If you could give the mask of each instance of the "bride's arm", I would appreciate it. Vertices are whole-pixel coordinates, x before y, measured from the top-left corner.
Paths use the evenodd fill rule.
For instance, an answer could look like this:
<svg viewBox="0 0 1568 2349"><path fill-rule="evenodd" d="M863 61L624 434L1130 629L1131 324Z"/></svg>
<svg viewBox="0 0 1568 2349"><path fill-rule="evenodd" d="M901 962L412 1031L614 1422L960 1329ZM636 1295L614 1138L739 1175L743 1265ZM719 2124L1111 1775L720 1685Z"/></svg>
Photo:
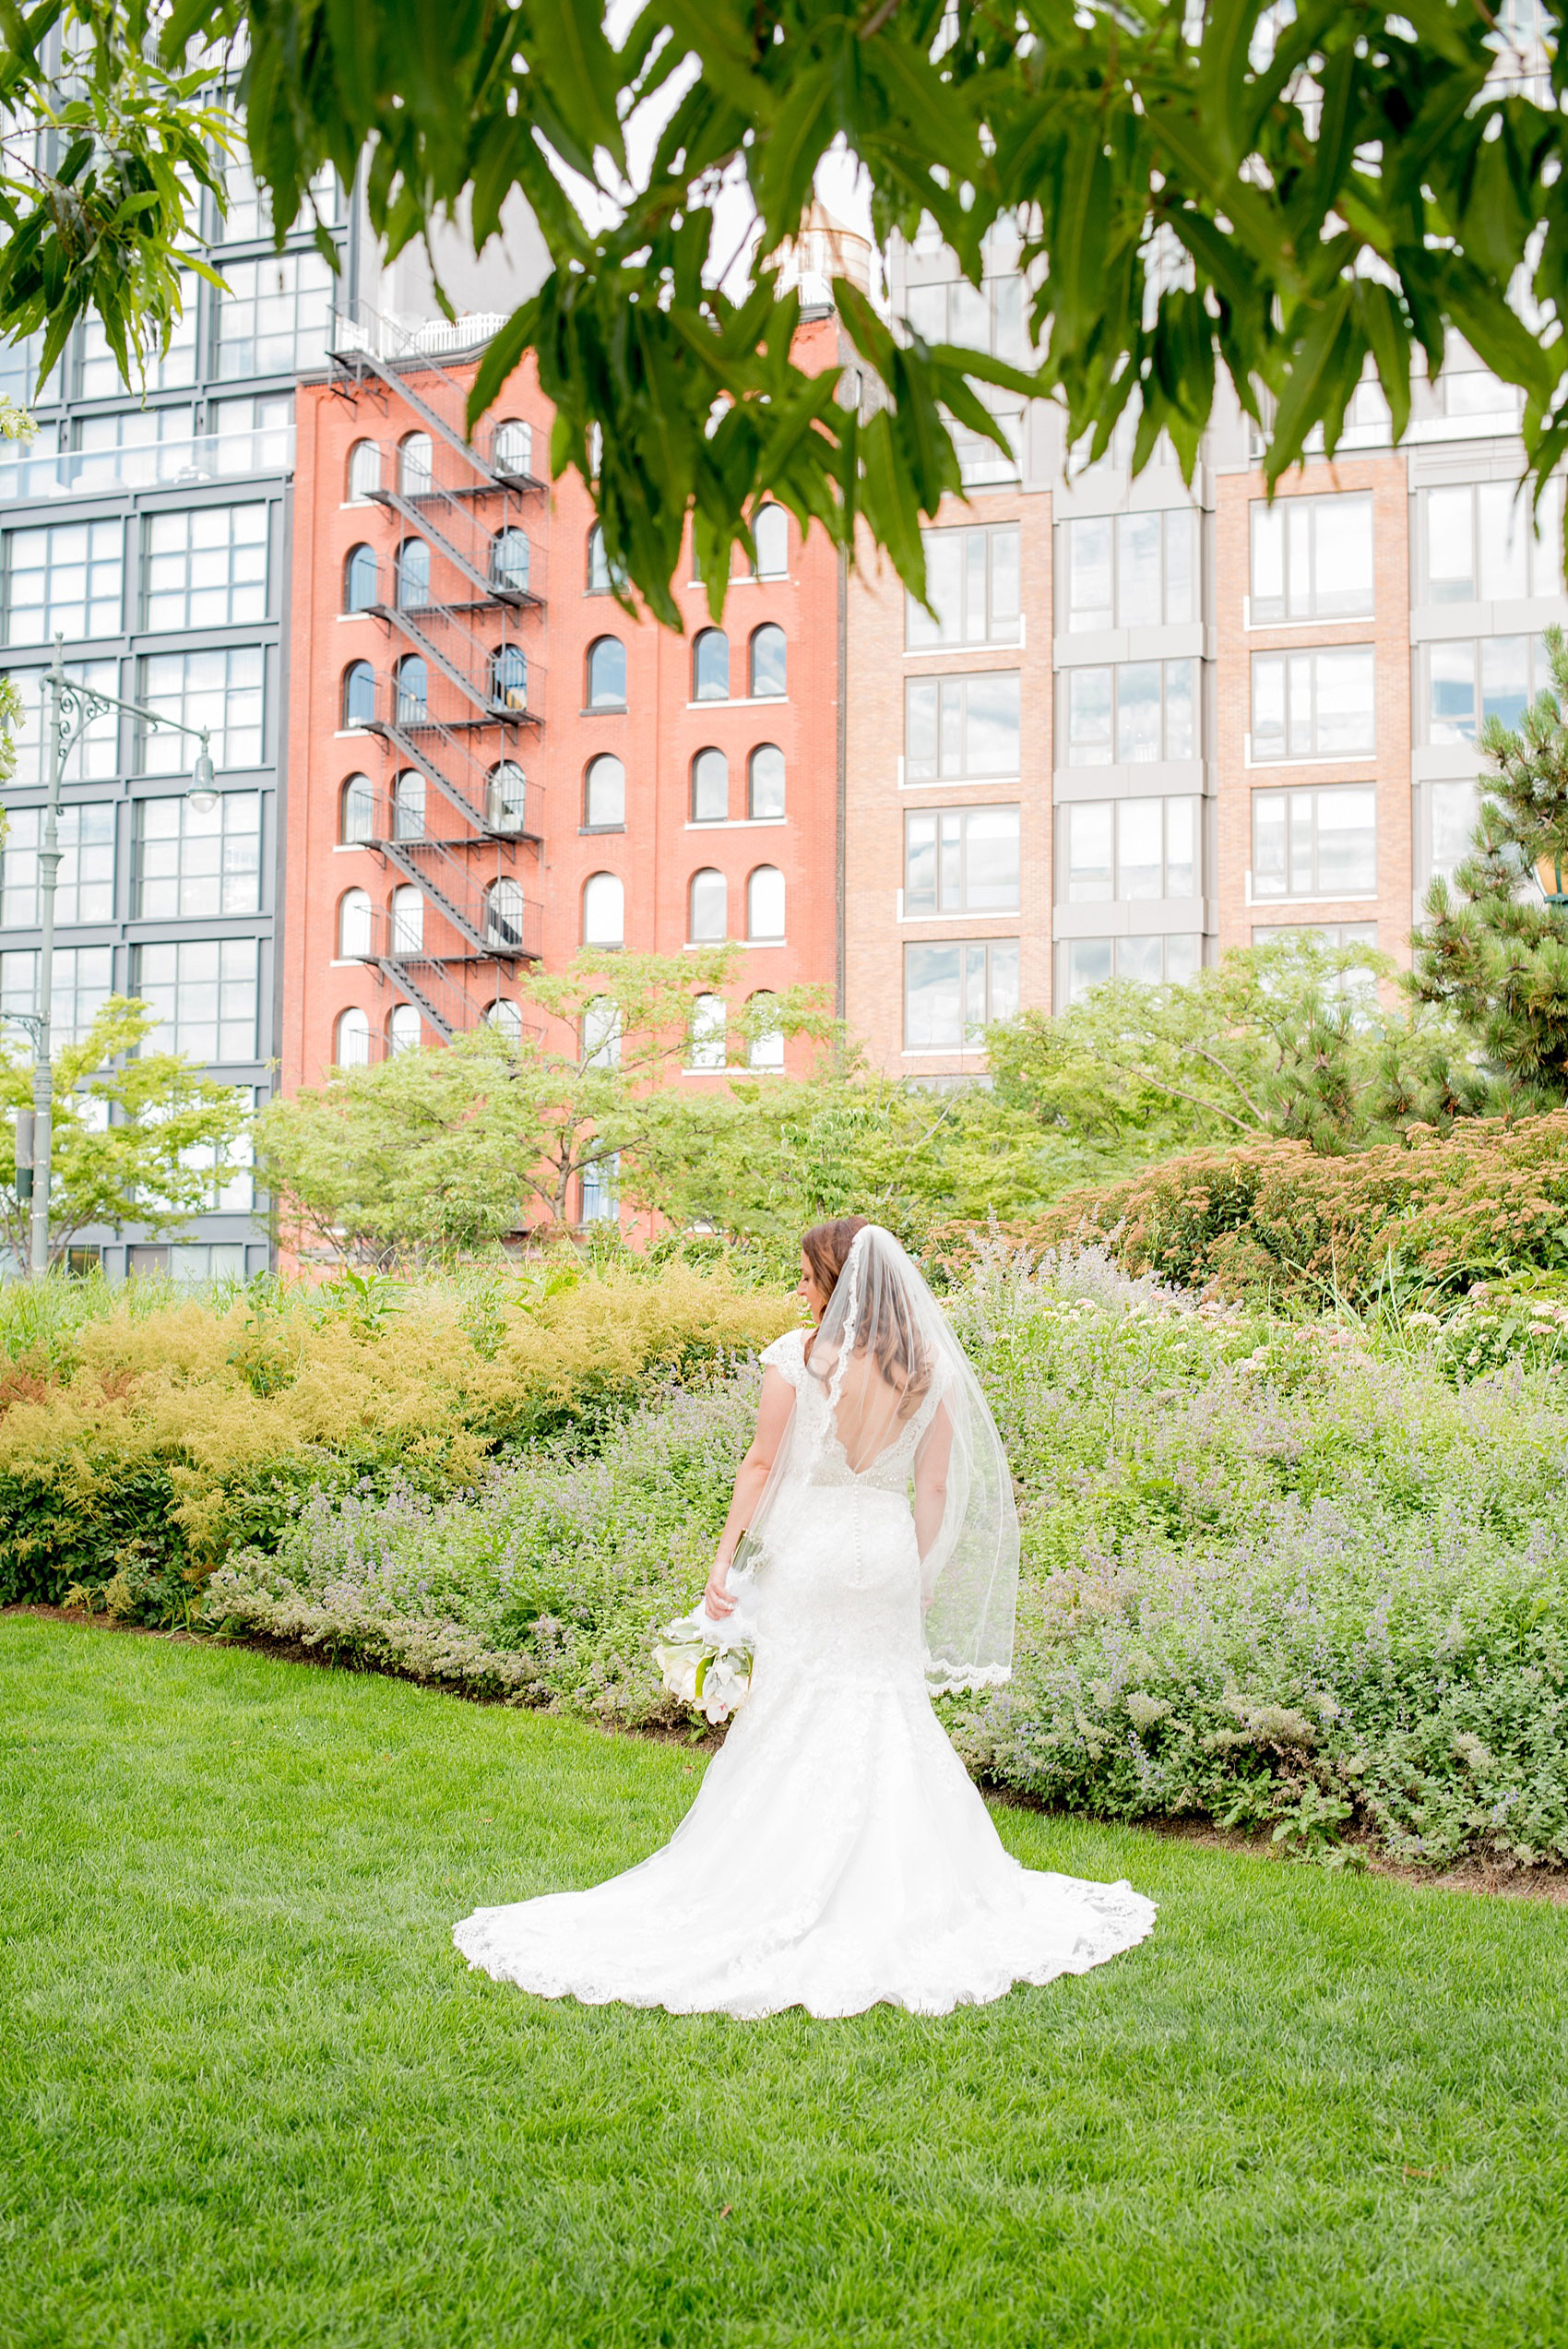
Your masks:
<svg viewBox="0 0 1568 2349"><path fill-rule="evenodd" d="M915 1498L914 1516L919 1554L922 1564L938 1537L945 1512L948 1469L952 1451L953 1424L945 1403L938 1404L929 1428L917 1448L914 1470Z"/></svg>
<svg viewBox="0 0 1568 2349"><path fill-rule="evenodd" d="M736 1602L727 1592L727 1576L736 1550L752 1518L789 1425L794 1401L794 1389L782 1373L770 1365L765 1372L756 1431L737 1474L733 1496L703 1600L709 1616L720 1619L732 1612Z"/></svg>

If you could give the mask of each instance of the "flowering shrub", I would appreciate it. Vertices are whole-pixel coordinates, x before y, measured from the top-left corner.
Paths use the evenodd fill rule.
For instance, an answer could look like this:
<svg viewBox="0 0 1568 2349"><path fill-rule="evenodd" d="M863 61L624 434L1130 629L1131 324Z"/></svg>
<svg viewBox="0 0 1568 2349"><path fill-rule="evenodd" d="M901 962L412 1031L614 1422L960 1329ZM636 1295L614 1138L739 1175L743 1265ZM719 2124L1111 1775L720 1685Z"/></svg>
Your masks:
<svg viewBox="0 0 1568 2349"><path fill-rule="evenodd" d="M1301 1142L1271 1141L1202 1151L1156 1165L1103 1189L1065 1194L1035 1229L1036 1244L1084 1237L1102 1239L1123 1267L1227 1296L1300 1301L1316 1309L1331 1298L1360 1303L1379 1294L1456 1293L1477 1279L1504 1278L1529 1268L1568 1270L1568 1110L1523 1119L1467 1119L1443 1134L1413 1126L1398 1142L1343 1156L1318 1156Z"/></svg>
<svg viewBox="0 0 1568 2349"><path fill-rule="evenodd" d="M1441 1330L1301 1326L1193 1301L1119 1274L1104 1254L1028 1261L989 1246L950 1307L994 1408L1020 1491L1024 1564L1016 1676L1009 1688L944 1706L955 1740L978 1772L1058 1803L1126 1818L1205 1815L1333 1853L1353 1829L1399 1855L1438 1863L1481 1846L1512 1865L1568 1860L1568 1579L1558 1529L1568 1459L1568 1393L1549 1366L1517 1360L1458 1380ZM269 1556L240 1556L212 1577L206 1617L415 1675L626 1723L683 1718L652 1661L656 1630L700 1592L754 1413L759 1373L751 1368L651 1398L583 1461L565 1437L489 1471L480 1494L442 1499L407 1486L313 1500Z"/></svg>

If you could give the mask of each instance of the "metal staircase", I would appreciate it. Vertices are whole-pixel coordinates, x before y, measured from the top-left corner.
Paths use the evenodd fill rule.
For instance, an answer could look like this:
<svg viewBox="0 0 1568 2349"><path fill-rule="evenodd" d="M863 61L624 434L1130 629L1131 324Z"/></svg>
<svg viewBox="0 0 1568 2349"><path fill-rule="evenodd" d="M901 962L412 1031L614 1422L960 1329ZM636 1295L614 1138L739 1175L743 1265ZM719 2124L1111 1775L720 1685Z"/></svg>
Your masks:
<svg viewBox="0 0 1568 2349"><path fill-rule="evenodd" d="M490 773L457 734L428 717L417 729L402 724L397 714L398 693L395 681L388 678L378 683L377 714L369 728L398 750L477 831L498 840L525 840L537 843L542 840L542 788L525 776L521 799L509 806L496 806Z"/></svg>
<svg viewBox="0 0 1568 2349"><path fill-rule="evenodd" d="M538 790L522 777L522 744L542 729L545 674L535 650L544 606L541 553L524 527L525 502L543 487L524 467L518 425L502 446L493 429L481 452L467 435L467 386L443 365L429 342L474 358L500 320L461 322L457 329L406 329L357 304L334 313L333 388L353 401L368 391L389 415L395 399L441 447L381 446L381 487L371 494L390 521L429 548L429 586L384 556L371 613L386 628L392 658L376 682L374 714L366 722L388 750L383 819L371 844L396 875L420 890L425 912L420 947L410 948L389 915L378 916L363 958L444 1038L476 1025L506 980L542 952L542 907L537 900L541 825ZM419 837L402 836L391 814L392 758L421 773L454 820ZM503 768L510 769L503 791L493 781ZM527 848L535 852L531 869L518 863Z"/></svg>

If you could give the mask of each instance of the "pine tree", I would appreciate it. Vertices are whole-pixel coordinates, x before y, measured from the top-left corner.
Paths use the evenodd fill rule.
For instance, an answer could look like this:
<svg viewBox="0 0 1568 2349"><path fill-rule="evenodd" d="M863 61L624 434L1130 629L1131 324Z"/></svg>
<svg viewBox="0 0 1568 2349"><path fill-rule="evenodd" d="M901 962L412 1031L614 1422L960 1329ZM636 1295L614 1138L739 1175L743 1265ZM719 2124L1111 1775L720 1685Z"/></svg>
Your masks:
<svg viewBox="0 0 1568 2349"><path fill-rule="evenodd" d="M1494 717L1484 722L1478 743L1491 767L1470 854L1458 865L1451 883L1434 879L1425 899L1426 924L1412 935L1416 959L1408 985L1417 999L1449 1010L1472 1040L1477 1055L1476 1078L1489 1097L1477 1107L1538 1109L1561 1106L1568 1097L1568 650L1561 627L1545 631L1554 690L1542 691L1515 732Z"/></svg>

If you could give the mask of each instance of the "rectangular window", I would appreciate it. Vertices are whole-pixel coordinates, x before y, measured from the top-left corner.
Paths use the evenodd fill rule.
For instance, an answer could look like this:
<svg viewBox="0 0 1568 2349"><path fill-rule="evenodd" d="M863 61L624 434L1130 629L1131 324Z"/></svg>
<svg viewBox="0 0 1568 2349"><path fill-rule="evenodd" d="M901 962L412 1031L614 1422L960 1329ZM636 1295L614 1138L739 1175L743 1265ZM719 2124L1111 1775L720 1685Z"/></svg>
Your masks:
<svg viewBox="0 0 1568 2349"><path fill-rule="evenodd" d="M601 1159L584 1168L580 1180L580 1200L579 1220L583 1224L617 1222L619 1213L618 1189L620 1167L620 1152L609 1152Z"/></svg>
<svg viewBox="0 0 1568 2349"><path fill-rule="evenodd" d="M218 400L208 404L209 438L203 450L203 460L218 477L237 477L267 471L292 470L294 401L292 392Z"/></svg>
<svg viewBox="0 0 1568 2349"><path fill-rule="evenodd" d="M260 793L223 793L212 811L197 812L184 796L140 800L137 805L136 911L140 919L181 919L256 912L260 903Z"/></svg>
<svg viewBox="0 0 1568 2349"><path fill-rule="evenodd" d="M936 615L934 619L911 595L907 597L907 646L912 650L953 644L994 642L1016 643L1020 633L1019 530L1016 525L991 530L945 529L922 532L927 569L927 590Z"/></svg>
<svg viewBox="0 0 1568 2349"><path fill-rule="evenodd" d="M960 781L1020 775L1020 680L1016 671L975 675L909 680L906 686L906 781Z"/></svg>
<svg viewBox="0 0 1568 2349"><path fill-rule="evenodd" d="M1198 756L1195 700L1196 663L1190 660L1126 663L1066 671L1067 717L1067 762L1069 766L1187 760Z"/></svg>
<svg viewBox="0 0 1568 2349"><path fill-rule="evenodd" d="M57 875L54 920L63 928L113 919L115 813L113 803L87 803L63 806L58 813L58 841L63 853ZM7 827L0 853L0 927L34 928L42 920L39 855L43 835L43 807L9 808Z"/></svg>
<svg viewBox="0 0 1568 2349"><path fill-rule="evenodd" d="M56 948L53 959L51 1012L53 1046L83 1042L112 990L113 952L106 947ZM0 952L0 1010L29 1013L36 1011L39 956L34 949Z"/></svg>
<svg viewBox="0 0 1568 2349"><path fill-rule="evenodd" d="M8 398L18 408L30 409L33 406L37 385L37 369L43 344L43 330L38 329L28 335L0 341L0 398Z"/></svg>
<svg viewBox="0 0 1568 2349"><path fill-rule="evenodd" d="M35 669L10 673L23 702L23 716L13 741L17 757L13 782L19 787L47 787L49 781L46 714L48 703L44 672ZM62 771L65 783L111 780L119 770L119 714L112 709L92 717L71 748ZM113 659L65 663L66 678L91 690L117 697L121 691L119 662Z"/></svg>
<svg viewBox="0 0 1568 2349"><path fill-rule="evenodd" d="M1252 660L1252 721L1251 757L1253 763L1368 755L1375 746L1373 648L1358 646L1284 653L1255 653Z"/></svg>
<svg viewBox="0 0 1568 2349"><path fill-rule="evenodd" d="M271 239L273 232L269 199L254 176L244 146L224 161L223 176L226 201L221 211L212 205L212 244L226 245ZM321 167L310 185L315 215L328 224L339 219L338 181L332 168L328 165ZM311 226L313 212L307 204L293 227Z"/></svg>
<svg viewBox="0 0 1568 2349"><path fill-rule="evenodd" d="M59 632L70 640L117 635L121 632L124 527L118 519L92 522L63 523L9 532L6 543L6 641L13 646L50 644Z"/></svg>
<svg viewBox="0 0 1568 2349"><path fill-rule="evenodd" d="M1255 626L1308 620L1360 617L1373 613L1372 500L1369 492L1322 496L1278 498L1272 506L1259 499L1251 502L1251 623Z"/></svg>
<svg viewBox="0 0 1568 2349"><path fill-rule="evenodd" d="M1000 447L995 440L944 413L958 460L961 483L965 489L1002 486L1017 483L1021 476L1024 418L1022 409L1004 403L1003 395L983 399L1002 430L1004 445Z"/></svg>
<svg viewBox="0 0 1568 2349"><path fill-rule="evenodd" d="M77 490L112 491L157 483L193 463L192 409L184 405L131 409L84 416L74 426L75 451L67 462L70 479Z"/></svg>
<svg viewBox="0 0 1568 2349"><path fill-rule="evenodd" d="M217 1148L211 1143L195 1145L181 1153L181 1164L198 1172L211 1169L212 1176L204 1206L206 1211L234 1213L252 1211L255 1204L254 1143L248 1126L238 1134L225 1154L223 1169L219 1171ZM255 1109L255 1088L234 1088L237 1099L247 1115ZM244 1269L242 1244L239 1274L243 1278Z"/></svg>
<svg viewBox="0 0 1568 2349"><path fill-rule="evenodd" d="M1378 934L1376 923L1346 923L1342 924L1296 924L1289 925L1254 925L1252 932L1252 945L1263 946L1296 939L1311 939L1325 947L1337 948L1353 946L1377 947Z"/></svg>
<svg viewBox="0 0 1568 2349"><path fill-rule="evenodd" d="M212 758L219 769L254 768L262 764L264 737L264 655L261 648L231 648L218 650L146 656L141 662L140 697L154 711L210 732ZM137 771L151 776L188 771L198 748L191 737L171 730L139 726Z"/></svg>
<svg viewBox="0 0 1568 2349"><path fill-rule="evenodd" d="M1340 898L1371 895L1376 888L1376 793L1370 783L1301 790L1257 791L1253 793L1253 894L1255 900L1294 897Z"/></svg>
<svg viewBox="0 0 1568 2349"><path fill-rule="evenodd" d="M1195 897L1198 893L1197 855L1198 803L1193 796L1136 798L1111 802L1068 803L1064 810L1066 835L1066 901L1100 902Z"/></svg>
<svg viewBox="0 0 1568 2349"><path fill-rule="evenodd" d="M146 387L148 391L184 388L196 381L197 280L189 273L181 275L181 314L173 323L169 350L161 358L156 356L148 363ZM90 313L82 324L77 369L77 396L84 399L123 399L128 390L100 318Z"/></svg>
<svg viewBox="0 0 1568 2349"><path fill-rule="evenodd" d="M906 292L906 323L928 343L948 342L989 352L1019 366L1025 363L1024 292L1021 276L1012 274L987 278L978 289L963 279L910 286Z"/></svg>
<svg viewBox="0 0 1568 2349"><path fill-rule="evenodd" d="M147 944L134 949L132 992L146 1000L159 1026L149 1041L152 1050L180 1053L204 1064L246 1062L255 1058L258 993L258 945L254 938Z"/></svg>
<svg viewBox="0 0 1568 2349"><path fill-rule="evenodd" d="M1459 864L1472 853L1480 795L1474 781L1435 781L1429 784L1431 877L1450 878Z"/></svg>
<svg viewBox="0 0 1568 2349"><path fill-rule="evenodd" d="M1004 913L1019 910L1019 809L1015 806L927 810L906 816L904 912L909 916L931 916L952 913Z"/></svg>
<svg viewBox="0 0 1568 2349"><path fill-rule="evenodd" d="M1066 988L1068 1004L1075 1003L1112 978L1145 984L1182 984L1194 977L1201 964L1202 938L1196 934L1154 935L1069 941L1066 948Z"/></svg>
<svg viewBox="0 0 1568 2349"><path fill-rule="evenodd" d="M1075 519L1066 523L1067 625L1070 632L1187 624L1196 617L1196 533L1193 508L1178 508Z"/></svg>
<svg viewBox="0 0 1568 2349"><path fill-rule="evenodd" d="M326 355L334 274L326 259L314 250L225 264L223 274L231 292L216 297L214 371L222 381L255 376L294 375L321 364Z"/></svg>
<svg viewBox="0 0 1568 2349"><path fill-rule="evenodd" d="M1560 477L1549 483L1536 516L1513 481L1457 484L1429 489L1420 495L1422 575L1417 600L1439 603L1561 595L1563 483Z"/></svg>
<svg viewBox="0 0 1568 2349"><path fill-rule="evenodd" d="M905 1051L960 1050L980 1044L988 1022L1015 1017L1018 1008L1019 942L1015 940L910 944L905 947Z"/></svg>
<svg viewBox="0 0 1568 2349"><path fill-rule="evenodd" d="M148 514L144 520L143 626L151 631L228 626L263 619L267 615L268 507L263 502Z"/></svg>
<svg viewBox="0 0 1568 2349"><path fill-rule="evenodd" d="M1475 743L1480 723L1494 716L1511 730L1516 730L1534 697L1553 686L1543 637L1514 636L1439 640L1428 647L1429 697L1428 740L1433 744Z"/></svg>

